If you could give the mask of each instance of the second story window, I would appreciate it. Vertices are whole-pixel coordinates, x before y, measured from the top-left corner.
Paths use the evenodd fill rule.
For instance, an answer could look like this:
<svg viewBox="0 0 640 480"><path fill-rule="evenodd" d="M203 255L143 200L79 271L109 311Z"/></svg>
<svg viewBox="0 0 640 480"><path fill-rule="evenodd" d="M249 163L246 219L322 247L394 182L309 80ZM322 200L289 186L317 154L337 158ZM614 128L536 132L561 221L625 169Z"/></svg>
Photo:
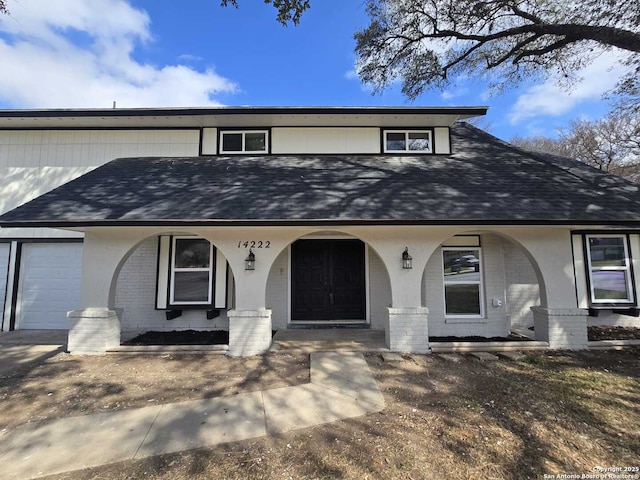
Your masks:
<svg viewBox="0 0 640 480"><path fill-rule="evenodd" d="M432 142L432 134L430 130L385 130L383 133L383 147L385 153L433 153Z"/></svg>
<svg viewBox="0 0 640 480"><path fill-rule="evenodd" d="M254 153L268 153L268 131L264 130L254 131L250 130L246 131L234 131L227 130L221 131L220 138L220 153L227 154Z"/></svg>

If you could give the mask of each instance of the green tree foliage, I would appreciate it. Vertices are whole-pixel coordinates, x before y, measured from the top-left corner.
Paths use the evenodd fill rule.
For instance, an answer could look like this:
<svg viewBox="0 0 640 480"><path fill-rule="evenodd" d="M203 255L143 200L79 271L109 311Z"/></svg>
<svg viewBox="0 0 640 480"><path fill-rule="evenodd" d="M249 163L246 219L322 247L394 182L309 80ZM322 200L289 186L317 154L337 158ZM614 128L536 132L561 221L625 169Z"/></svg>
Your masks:
<svg viewBox="0 0 640 480"><path fill-rule="evenodd" d="M619 80L619 92L637 95L640 72L640 2L613 0L365 0L370 21L369 26L355 34L359 76L378 92L397 80L401 80L403 93L413 100L429 87L444 88L453 77L464 76L488 79L494 88L505 88L528 78L555 78L567 87L576 79L576 72L604 51L615 49L624 53L622 62L630 67L629 75Z"/></svg>
<svg viewBox="0 0 640 480"><path fill-rule="evenodd" d="M309 0L264 0L264 3L269 4L273 4L277 11L277 21L286 27L291 22L295 25L299 24L301 16L310 7ZM222 0L220 5L225 6L231 5L237 8L239 7L237 0Z"/></svg>
<svg viewBox="0 0 640 480"><path fill-rule="evenodd" d="M609 173L615 174L636 182L640 182L640 115L634 112L618 110L613 111L600 120L591 121L587 120L575 120L570 122L568 127L559 131L559 137L555 139L544 137L516 137L511 139L510 143L524 149L569 157Z"/></svg>

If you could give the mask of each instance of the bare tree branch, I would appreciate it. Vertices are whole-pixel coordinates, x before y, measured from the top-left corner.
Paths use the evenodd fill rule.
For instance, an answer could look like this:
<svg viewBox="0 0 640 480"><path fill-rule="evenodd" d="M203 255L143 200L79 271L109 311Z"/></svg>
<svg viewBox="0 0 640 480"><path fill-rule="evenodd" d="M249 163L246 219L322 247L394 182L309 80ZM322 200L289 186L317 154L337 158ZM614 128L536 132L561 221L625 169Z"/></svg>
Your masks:
<svg viewBox="0 0 640 480"><path fill-rule="evenodd" d="M640 182L640 115L613 110L603 118L595 121L577 120L571 121L568 127L559 131L559 138L555 139L544 137L515 137L510 140L512 144L524 149L570 157L606 172L618 175L636 182Z"/></svg>
<svg viewBox="0 0 640 480"><path fill-rule="evenodd" d="M264 0L264 3L269 4L273 4L277 11L277 21L286 27L291 22L295 25L299 25L302 14L310 7L309 0ZM229 5L239 8L238 0L221 0L221 6L225 7Z"/></svg>
<svg viewBox="0 0 640 480"><path fill-rule="evenodd" d="M633 68L640 70L640 2L611 2L607 0L584 0L578 3L557 0L365 0L370 20L370 26L355 33L358 71L362 80L379 91L397 79L401 79L403 91L412 99L429 86L442 87L456 75L489 76L490 71L503 82L518 82L527 77L544 77L556 75L559 81L569 85L579 69L594 60L585 54L595 48L599 51L614 48L626 54L622 62L631 68L628 75L620 79L619 92L638 92L640 75L633 75Z"/></svg>

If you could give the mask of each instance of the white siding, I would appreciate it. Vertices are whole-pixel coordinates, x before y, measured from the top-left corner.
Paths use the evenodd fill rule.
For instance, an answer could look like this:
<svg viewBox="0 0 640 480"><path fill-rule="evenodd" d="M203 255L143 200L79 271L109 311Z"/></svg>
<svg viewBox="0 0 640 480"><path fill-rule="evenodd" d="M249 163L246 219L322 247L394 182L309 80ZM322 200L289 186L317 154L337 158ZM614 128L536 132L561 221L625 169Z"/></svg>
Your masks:
<svg viewBox="0 0 640 480"><path fill-rule="evenodd" d="M204 128L202 135L202 155L217 155L217 128Z"/></svg>
<svg viewBox="0 0 640 480"><path fill-rule="evenodd" d="M113 159L123 157L158 156L197 156L199 147L199 130L68 130L44 131L0 131L0 214L10 210ZM0 233L2 237L63 236L77 236L77 234L62 233L51 230L19 229L1 229Z"/></svg>
<svg viewBox="0 0 640 480"><path fill-rule="evenodd" d="M294 127L286 128L278 127L271 130L272 153L279 154L371 154L380 153L380 128L303 128Z"/></svg>
<svg viewBox="0 0 640 480"><path fill-rule="evenodd" d="M289 248L285 248L276 259L271 268L267 282L266 295L266 308L272 309L272 327L275 329L283 329L287 328L289 312L289 297L288 293L289 271Z"/></svg>
<svg viewBox="0 0 640 480"><path fill-rule="evenodd" d="M142 243L131 255L124 264L118 277L116 291L116 308L122 308L122 331L167 331L192 329L197 330L220 329L228 329L228 321L225 310L221 310L219 317L211 320L206 320L206 312L202 310L183 310L182 316L172 320L166 320L165 310L155 310L156 294L156 281L158 246L158 238L151 238Z"/></svg>
<svg viewBox="0 0 640 480"><path fill-rule="evenodd" d="M449 127L436 127L434 130L434 153L439 154L451 154L450 142Z"/></svg>

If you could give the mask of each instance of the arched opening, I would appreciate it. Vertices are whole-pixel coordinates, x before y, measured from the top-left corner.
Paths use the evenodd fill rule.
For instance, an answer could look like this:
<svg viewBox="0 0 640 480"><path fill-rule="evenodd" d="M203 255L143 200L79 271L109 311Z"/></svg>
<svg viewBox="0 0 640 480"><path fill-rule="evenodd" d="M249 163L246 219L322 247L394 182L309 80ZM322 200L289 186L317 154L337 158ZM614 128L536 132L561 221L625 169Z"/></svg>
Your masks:
<svg viewBox="0 0 640 480"><path fill-rule="evenodd" d="M123 341L145 332L202 331L226 331L230 327L226 312L233 304L233 273L226 260L214 242L188 231L166 231L144 238L129 250L121 259L112 278L110 294L110 307L121 310L121 337Z"/></svg>
<svg viewBox="0 0 640 480"><path fill-rule="evenodd" d="M422 290L423 304L429 307L429 341L451 341L455 339L470 339L474 337L514 339L520 336L533 339L534 318L530 308L544 304L544 282L536 261L524 247L505 234L489 231L462 233L445 240L429 259L423 273Z"/></svg>
<svg viewBox="0 0 640 480"><path fill-rule="evenodd" d="M281 251L271 266L267 282L266 300L267 306L272 312L273 329L279 330L293 327L346 326L357 326L383 330L387 316L386 308L391 304L391 287L388 273L382 260L374 248L357 236L338 230L320 230L297 237Z"/></svg>

